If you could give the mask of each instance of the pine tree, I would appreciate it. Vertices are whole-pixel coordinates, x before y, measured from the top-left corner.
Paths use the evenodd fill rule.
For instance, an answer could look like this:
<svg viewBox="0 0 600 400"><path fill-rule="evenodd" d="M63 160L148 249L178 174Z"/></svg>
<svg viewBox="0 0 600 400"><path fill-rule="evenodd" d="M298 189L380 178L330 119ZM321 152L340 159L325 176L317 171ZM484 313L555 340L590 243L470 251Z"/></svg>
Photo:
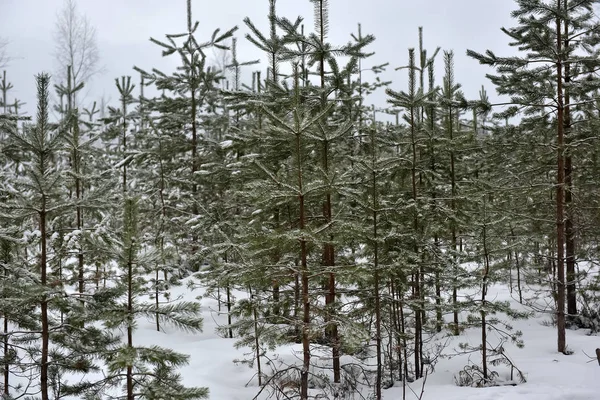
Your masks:
<svg viewBox="0 0 600 400"><path fill-rule="evenodd" d="M168 124L174 151L178 151L181 157L188 153L188 170L184 169L182 165L178 165L178 181L182 195L187 205L176 218L185 226L190 219L198 217L201 207L198 194L199 185L197 172L202 164L201 156L202 152L199 148L203 138L203 122L213 109L215 96L222 77L222 72L210 67L207 61L206 51L211 48L227 50L226 41L232 37L237 28L237 26L223 33L216 29L208 41L200 41L195 34L199 23L192 23L192 13L191 0L187 0L187 31L182 34L167 34L165 42L152 38L151 41L163 48L163 57L175 54L181 59L181 65L178 71L169 75L155 69L150 73L138 67L134 68L143 75L146 84L155 86L159 91L164 91L166 95L152 99L147 99L146 112L157 112L161 115L162 123ZM183 239L188 243L186 253L190 256L185 261L192 264L194 270L198 270L203 260L195 259L198 238L194 233L184 232L189 236ZM178 38L185 38L179 43Z"/></svg>
<svg viewBox="0 0 600 400"><path fill-rule="evenodd" d="M22 163L22 174L12 177L5 193L6 199L0 209L2 220L10 222L12 227L9 231L12 237L11 242L28 246L27 251L16 253L5 271L10 271L2 287L4 301L2 313L19 329L7 333L7 338L16 344L10 363L24 376L31 374L38 382L30 382L24 395L28 395L29 386L40 391L42 399L60 396L66 392L77 395L83 393L61 381L61 376L66 373L86 374L99 368L93 361L97 353L105 350L112 342L111 336L93 327L84 327L82 321L86 318L91 321L90 314L85 311L81 300L67 294L51 262L55 256L50 245L53 236L51 220L66 213L73 205L62 192L64 177L60 170L61 160L62 130L49 122L49 75L42 74L37 76L38 94L38 112L36 125L24 125L20 130L15 123L6 126L12 144ZM25 233L28 238L24 241L15 240L16 235ZM19 304L10 303L10 299L19 299ZM32 226L38 228L29 232Z"/></svg>
<svg viewBox="0 0 600 400"><path fill-rule="evenodd" d="M414 305L415 323L414 352L414 360L415 374L417 379L422 376L422 330L424 306L422 254L421 244L422 240L422 232L418 200L420 196L419 191L419 175L420 153L418 149L420 145L420 140L417 136L421 129L419 118L420 109L424 106L429 95L417 87L416 75L418 68L415 63L414 49L409 49L409 63L407 67L409 76L408 87L408 92L395 92L389 88L386 92L390 98L389 102L398 107L404 108L406 112L404 118L408 124L408 134L407 144L410 149L408 153L410 176L410 192L411 200L407 203L412 219L411 223L412 227L412 247L410 254L409 268L412 276L412 293Z"/></svg>
<svg viewBox="0 0 600 400"><path fill-rule="evenodd" d="M138 225L138 204L140 200L127 195L123 201L122 221L122 234L120 239L114 243L114 253L120 265L120 275L115 287L98 293L107 305L100 310L106 327L110 329L125 328L126 332L125 343L111 351L102 354L107 364L108 376L104 379L112 385L118 385L125 380L125 398L132 400L139 398L158 399L168 396L174 399L202 399L207 397L209 391L205 388L186 388L180 382L181 377L175 372L175 368L185 365L188 360L186 356L158 346L142 347L135 345L133 334L137 325L137 318L142 317L152 318L158 315L162 323L170 324L178 329L193 332L200 332L202 328L202 320L199 316L199 304L192 302L181 302L158 306L140 301L140 297L146 293L146 285L145 274L151 270L156 254L141 247L143 234Z"/></svg>
<svg viewBox="0 0 600 400"><path fill-rule="evenodd" d="M566 324L565 311L566 300L565 291L567 282L565 278L565 188L567 183L565 179L565 127L569 125L569 119L565 125L565 115L575 111L573 105L565 102L575 100L572 96L565 97L565 90L583 95L595 90L595 84L586 83L588 74L581 74L579 80L573 79L572 72L578 70L587 71L595 66L593 55L597 41L592 10L594 1L583 1L572 3L567 0L548 1L538 0L517 0L518 9L511 14L518 22L518 27L502 29L512 39L511 44L527 54L511 57L499 57L489 50L484 55L470 50L466 53L481 63L497 68L497 75L488 75L499 93L510 97L510 115L515 115L521 107L528 116L548 124L544 117L549 110L557 116L554 122L556 135L554 143L557 150L556 158L557 162L555 187L556 215L556 247L557 283L556 296L557 300L556 315L558 339L557 346L559 352L567 353L565 328ZM569 80L567 86L565 80L566 76ZM565 70L572 71L565 75Z"/></svg>

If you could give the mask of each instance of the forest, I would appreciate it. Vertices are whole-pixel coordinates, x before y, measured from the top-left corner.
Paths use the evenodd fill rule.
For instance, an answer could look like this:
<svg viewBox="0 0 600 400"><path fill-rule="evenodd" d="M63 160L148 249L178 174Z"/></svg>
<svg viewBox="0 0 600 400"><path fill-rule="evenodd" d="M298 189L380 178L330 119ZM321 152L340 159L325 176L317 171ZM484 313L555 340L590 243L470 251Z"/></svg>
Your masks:
<svg viewBox="0 0 600 400"><path fill-rule="evenodd" d="M10 48L0 41L0 225L0 364L2 400L358 399L493 399L500 398L595 399L600 388L598 380L600 313L600 137L600 25L598 0L514 0L512 26L503 28L507 56L489 50L425 48L426 27L420 29L404 51L404 65L372 64L374 38L358 24L346 43L329 42L329 9L339 2L310 0L315 14L290 18L279 14L276 0L261 0L268 29L262 32L249 17L241 22L249 33L241 36L236 25L200 38L190 0L180 33L157 32L151 40L157 52L177 63L173 71L140 64L114 80L115 102L88 99L83 94L97 62L93 29L72 0L67 0L58 23L60 72L36 74L36 114L28 116L11 83ZM465 95L454 67L455 51L465 52L473 63L489 67L477 97ZM253 47L261 60L238 59L240 46ZM396 69L396 81L385 80L383 72ZM503 100L491 101L486 90L494 90Z"/></svg>

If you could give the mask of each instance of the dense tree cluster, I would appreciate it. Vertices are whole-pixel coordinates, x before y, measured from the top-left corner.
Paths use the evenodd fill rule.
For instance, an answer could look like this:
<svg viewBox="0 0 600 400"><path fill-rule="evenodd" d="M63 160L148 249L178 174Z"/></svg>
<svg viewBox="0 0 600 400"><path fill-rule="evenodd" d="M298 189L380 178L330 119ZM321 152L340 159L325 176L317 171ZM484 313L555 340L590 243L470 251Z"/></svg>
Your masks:
<svg viewBox="0 0 600 400"><path fill-rule="evenodd" d="M167 348L137 346L134 335L140 316L193 333L203 329L199 303L170 298L170 288L185 278L190 286L202 286L229 318L221 333L253 351L249 360L262 391L285 392L288 398L346 398L365 387L379 400L384 388L426 377L433 368L440 351L431 339L479 327L482 340L465 344L461 350L482 355L457 374L458 385L493 386L503 365L524 381L525 377L506 354L505 341L522 347L521 332L513 331L508 320L528 316L523 310L540 308L554 317L558 333L558 351L567 354L566 328L573 324L598 330L600 326L598 283L577 266L597 258L599 165L597 136L600 38L592 0L516 0L515 27L503 29L520 53L510 58L469 50L467 55L496 69L488 78L507 103L491 105L485 90L469 99L454 75L452 50L426 51L421 29L417 48L410 48L401 70L403 86L380 78L388 65L372 65L369 47L376 38L359 30L343 45L328 41L328 0L314 0L314 29L277 14L276 0L268 0L268 33L246 18L247 40L267 61L266 74L256 68L249 83L243 83L247 67L258 68L257 61L239 61L235 28L199 39L188 0L187 26L184 32L152 40L166 56L177 58L180 67L169 72L136 65L139 82L126 75L115 80L119 103L104 109L78 107L85 76L68 67L61 83L44 74L37 75L37 114L32 118L21 114L19 100L9 100L12 88L4 72L0 87L0 299L2 322L1 363L4 399L198 399L208 397L208 388L185 388L177 371L189 358ZM268 350L295 342L301 355L297 363L265 361ZM523 307L518 310L487 295L489 287L506 283ZM386 105L368 106L369 94L385 91ZM213 49L224 53L219 67L208 56ZM53 108L49 99L53 87L59 101Z"/></svg>

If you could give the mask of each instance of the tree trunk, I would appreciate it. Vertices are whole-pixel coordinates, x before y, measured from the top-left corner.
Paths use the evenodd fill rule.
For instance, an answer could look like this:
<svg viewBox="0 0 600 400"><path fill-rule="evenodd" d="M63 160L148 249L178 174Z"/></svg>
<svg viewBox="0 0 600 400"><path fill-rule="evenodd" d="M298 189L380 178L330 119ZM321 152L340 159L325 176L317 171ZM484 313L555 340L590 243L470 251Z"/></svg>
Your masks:
<svg viewBox="0 0 600 400"><path fill-rule="evenodd" d="M8 356L9 352L9 348L8 327L8 320L5 315L4 320L3 328L4 328L3 348L5 360L4 367L4 396L9 399L10 383L9 385L10 377L10 361Z"/></svg>
<svg viewBox="0 0 600 400"><path fill-rule="evenodd" d="M414 346L414 360L415 376L417 380L421 377L421 363L422 359L421 348L422 321L421 286L421 270L418 266L413 273L413 302L415 303L414 310L415 325ZM415 110L413 106L410 109L410 119L411 139L412 155L411 178L412 184L412 197L416 209L417 206L417 157L415 117ZM413 248L416 260L419 253L419 246L417 237L419 230L418 210L415 209L413 216L413 231L414 236L413 241Z"/></svg>
<svg viewBox="0 0 600 400"><path fill-rule="evenodd" d="M301 337L303 352L303 365L301 370L300 395L300 400L308 400L309 373L311 357L310 348L310 309L309 286L308 251L306 238L301 237L300 242L300 274L301 288L302 314L302 330ZM296 117L295 135L296 133L296 146L298 190L299 212L299 229L303 234L306 228L306 217L305 200L303 186L303 171L301 131L299 119ZM299 107L299 84L298 69L296 65L295 72L295 88L296 106Z"/></svg>
<svg viewBox="0 0 600 400"><path fill-rule="evenodd" d="M517 252L515 250L515 257L517 276L517 287L519 298L519 303L523 304L522 292L521 281L521 269L520 265L519 256Z"/></svg>
<svg viewBox="0 0 600 400"><path fill-rule="evenodd" d="M453 111L451 105L448 109L449 114L447 117L448 121L446 123L449 131L450 147L450 163L451 185L451 211L454 216L456 215L456 194L457 196L456 185L455 160L453 137ZM456 254L454 254L452 255L453 263L452 296L453 320L453 332L455 336L459 335L459 322L458 299L458 262ZM457 248L457 230L454 222L451 222L451 244L452 252L456 253ZM476 125L476 119L474 119L475 123Z"/></svg>
<svg viewBox="0 0 600 400"><path fill-rule="evenodd" d="M133 346L133 326L134 320L133 299L133 281L134 277L133 264L133 250L130 246L128 250L129 254L127 266L127 286L128 284L127 293L127 310L128 314L127 335L127 347L132 350ZM135 400L133 385L133 365L128 365L126 369L126 380L127 400Z"/></svg>
<svg viewBox="0 0 600 400"><path fill-rule="evenodd" d="M325 296L326 308L330 315L326 316L329 320L326 326L326 336L331 340L332 348L334 383L341 383L340 347L338 329L335 314L336 290L336 277L333 268L335 264L335 256L333 242L333 235L329 235L330 242L325 243L323 248L324 264L325 268L329 269L328 294ZM315 9L319 14L319 20L321 24L318 28L319 40L321 45L325 46L325 35L327 19L327 6L326 2L322 0L315 1ZM327 98L325 92L325 55L321 52L319 60L319 64L320 86L322 91L321 98L321 104L324 109L327 105ZM327 192L323 208L323 214L326 224L330 225L332 221L332 204L331 193ZM329 142L325 139L323 143L322 165L326 175L329 171ZM323 125L326 126L325 120Z"/></svg>
<svg viewBox="0 0 600 400"><path fill-rule="evenodd" d="M260 353L260 341L258 325L258 316L256 304L255 305L253 301L252 306L253 318L255 346L255 354L257 365L257 370L258 384L260 388L262 385L262 374ZM249 293L251 301L255 299L251 287L249 287Z"/></svg>
<svg viewBox="0 0 600 400"><path fill-rule="evenodd" d="M10 350L8 333L9 325L9 321L7 316L5 313L3 320L3 352L5 363L4 361L3 368L4 382L3 393L4 397L9 398L10 386L10 365L11 357L9 357L9 348ZM11 247L10 242L6 241L0 241L3 248L4 258L3 262L7 267L11 261ZM7 279L8 275L8 269L5 269L4 274L4 279Z"/></svg>
<svg viewBox="0 0 600 400"><path fill-rule="evenodd" d="M406 386L409 375L408 374L408 352L406 334L406 322L403 307L403 300L400 294L397 295L400 301L399 306L401 326L402 343L403 359L404 379L402 380L403 384L403 400L405 400L406 396Z"/></svg>
<svg viewBox="0 0 600 400"><path fill-rule="evenodd" d="M565 198L566 218L565 223L566 245L566 259L567 311L569 318L574 317L577 313L576 287L575 264L575 238L572 201L572 163L571 150L568 145L571 140L571 121L569 85L571 78L570 63L565 63L564 70L565 68L564 79L565 83L564 94L564 112L565 156ZM564 20L565 47L569 47L569 20ZM568 12L567 2L569 1L565 0L564 9Z"/></svg>
<svg viewBox="0 0 600 400"><path fill-rule="evenodd" d="M122 99L122 111L123 115L122 130L122 142L124 157L126 157L127 145L127 121L126 117L127 111L127 104L126 99L124 96ZM127 192L127 167L126 163L123 163L122 176L122 189L123 193Z"/></svg>
<svg viewBox="0 0 600 400"><path fill-rule="evenodd" d="M307 262L307 248L305 239L301 239L301 280L302 302L303 307L302 334L303 360L303 366L301 372L301 400L308 400L308 381L311 355L310 352L310 310L309 287L309 274ZM304 205L304 194L299 195L300 215L300 229L304 230L304 220L305 216Z"/></svg>
<svg viewBox="0 0 600 400"><path fill-rule="evenodd" d="M226 293L227 303L226 301L228 320L228 334L229 338L233 338L232 321L232 306L231 291L230 286L228 283L226 286Z"/></svg>
<svg viewBox="0 0 600 400"><path fill-rule="evenodd" d="M564 253L565 233L564 210L565 169L564 150L564 119L563 84L562 35L562 30L561 17L557 17L556 21L557 37L557 51L558 57L556 65L557 73L557 175L556 198L557 253L557 310L556 314L557 324L557 346L558 352L566 353L565 310L565 272ZM557 0L557 8L561 9L561 0Z"/></svg>
<svg viewBox="0 0 600 400"><path fill-rule="evenodd" d="M48 304L47 296L44 292L41 304L42 345L41 349L40 372L40 378L41 400L50 400L49 393L49 384L48 380L49 364L49 327ZM40 261L41 283L43 290L47 290L47 251L46 228L46 200L44 195L42 201L42 208L39 215L40 219L39 226L40 224L41 248Z"/></svg>
<svg viewBox="0 0 600 400"><path fill-rule="evenodd" d="M80 240L78 246L77 262L78 280L78 291L81 295L85 290L84 274L84 258L82 245L83 241L83 212L80 204L82 195L81 168L81 156L79 150L79 122L76 114L73 113L75 100L75 91L76 83L72 74L72 67L70 64L67 69L67 95L68 97L67 112L68 125L73 137L73 150L71 156L72 167L75 178L75 193L77 202L76 211L76 226L80 236Z"/></svg>
<svg viewBox="0 0 600 400"><path fill-rule="evenodd" d="M397 300L396 292L396 288L393 279L389 283L390 296L392 300L390 310L393 330L390 334L390 340L393 344L394 333L396 333L395 338L395 344L398 360L399 379L403 380L404 375L402 367L402 363L403 359L402 352L403 347L400 332L400 313Z"/></svg>
<svg viewBox="0 0 600 400"><path fill-rule="evenodd" d="M382 344L381 321L380 286L379 256L378 235L378 208L379 210L377 183L378 179L377 172L377 155L375 137L375 130L371 132L372 156L372 161L371 165L372 173L372 206L373 228L373 233L374 273L375 310L376 340L376 356L377 368L375 390L376 400L381 400L382 372L383 367L382 362Z"/></svg>
<svg viewBox="0 0 600 400"><path fill-rule="evenodd" d="M488 286L487 281L490 269L489 255L487 245L487 230L486 226L487 212L485 209L486 205L486 199L484 194L484 214L483 237L484 263L484 270L482 276L481 308L480 312L481 320L481 334L482 364L483 378L486 384L488 380L487 337L487 328L486 313L485 309L486 305L486 298Z"/></svg>
<svg viewBox="0 0 600 400"><path fill-rule="evenodd" d="M159 289L159 270L158 265L155 270L155 306L158 311L159 305L159 294L160 296ZM156 330L160 332L160 327L159 312L157 311L155 316ZM164 251L161 245L161 252Z"/></svg>

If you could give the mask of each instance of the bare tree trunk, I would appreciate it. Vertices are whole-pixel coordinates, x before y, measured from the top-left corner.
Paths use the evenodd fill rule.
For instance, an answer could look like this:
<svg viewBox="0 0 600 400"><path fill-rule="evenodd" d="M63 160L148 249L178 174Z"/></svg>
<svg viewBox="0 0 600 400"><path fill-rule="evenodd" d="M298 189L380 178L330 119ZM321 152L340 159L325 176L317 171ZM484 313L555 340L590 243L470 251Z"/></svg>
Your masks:
<svg viewBox="0 0 600 400"><path fill-rule="evenodd" d="M98 65L99 60L100 60L95 28L91 25L89 19L77 9L77 0L65 0L62 8L57 15L55 26L55 60L60 67L58 79L61 84L68 80L63 74L67 66L72 66L72 80L74 89L83 83L88 83L94 75L100 72ZM73 93L73 105L75 108L79 106L76 93Z"/></svg>

